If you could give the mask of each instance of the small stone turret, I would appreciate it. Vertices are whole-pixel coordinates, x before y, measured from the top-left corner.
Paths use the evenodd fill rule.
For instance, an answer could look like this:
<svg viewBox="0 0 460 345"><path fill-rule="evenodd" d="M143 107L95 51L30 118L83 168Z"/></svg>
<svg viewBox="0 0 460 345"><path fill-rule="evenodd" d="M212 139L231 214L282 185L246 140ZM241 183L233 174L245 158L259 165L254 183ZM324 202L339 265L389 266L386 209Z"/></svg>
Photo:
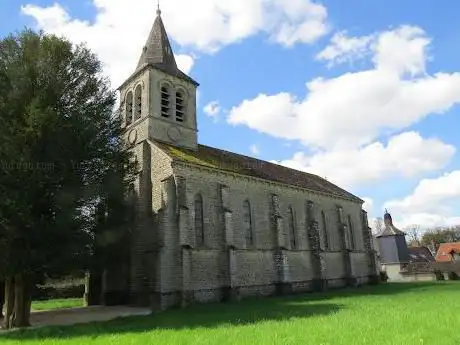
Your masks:
<svg viewBox="0 0 460 345"><path fill-rule="evenodd" d="M408 248L405 237L405 233L394 226L392 218L389 212L386 209L384 216L384 228L377 236L380 252L382 264L404 264L409 262Z"/></svg>
<svg viewBox="0 0 460 345"><path fill-rule="evenodd" d="M393 223L392 217L389 212L385 209L384 220L384 228L376 237L379 249L381 266L382 270L386 272L389 281L404 281L404 273L409 262L409 252L405 237L405 233L397 228Z"/></svg>

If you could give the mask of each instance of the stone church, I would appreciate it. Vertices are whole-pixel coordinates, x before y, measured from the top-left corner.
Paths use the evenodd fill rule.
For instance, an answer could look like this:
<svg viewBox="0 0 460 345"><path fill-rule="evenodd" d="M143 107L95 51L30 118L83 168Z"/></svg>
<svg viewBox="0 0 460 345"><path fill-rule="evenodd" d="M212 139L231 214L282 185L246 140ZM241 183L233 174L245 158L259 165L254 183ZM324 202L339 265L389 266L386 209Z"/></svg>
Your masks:
<svg viewBox="0 0 460 345"><path fill-rule="evenodd" d="M248 296L262 296L319 290L367 283L376 277L376 266L366 212L362 210L363 200L318 176L238 154L199 144L196 105L197 82L178 68L159 10L135 71L120 87L121 111L127 144L139 163L140 171L135 184L131 186L136 202L136 227L132 235L131 256L124 280L121 272L106 277L105 292L113 295L125 293L129 295L130 303L150 306L161 309L193 303L238 299Z"/></svg>

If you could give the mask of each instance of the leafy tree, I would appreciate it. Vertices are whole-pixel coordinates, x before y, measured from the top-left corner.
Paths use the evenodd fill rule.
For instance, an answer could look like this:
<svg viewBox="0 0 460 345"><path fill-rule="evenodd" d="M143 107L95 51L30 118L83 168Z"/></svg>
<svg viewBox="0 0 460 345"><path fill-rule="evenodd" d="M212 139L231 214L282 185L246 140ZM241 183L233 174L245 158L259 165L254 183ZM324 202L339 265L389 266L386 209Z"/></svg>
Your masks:
<svg viewBox="0 0 460 345"><path fill-rule="evenodd" d="M0 275L5 281L6 313L4 323L5 328L29 326L30 312L30 294L33 284L47 275L54 275L87 268L101 245L97 240L101 237L101 231L94 216L96 209L105 208L104 218L105 234L112 224L115 241L121 239L126 240L122 224L126 219L125 192L128 184L133 177L133 166L123 144L120 120L114 113L115 95L106 79L102 75L101 63L84 45L74 46L67 40L51 35L26 30L15 35L10 35L0 41L0 134L2 141L0 149Z"/></svg>
<svg viewBox="0 0 460 345"><path fill-rule="evenodd" d="M436 247L441 243L454 242L460 241L460 226L455 226L453 227L441 228L441 227L429 229L424 233L421 239L422 244L426 246L432 246L434 243Z"/></svg>

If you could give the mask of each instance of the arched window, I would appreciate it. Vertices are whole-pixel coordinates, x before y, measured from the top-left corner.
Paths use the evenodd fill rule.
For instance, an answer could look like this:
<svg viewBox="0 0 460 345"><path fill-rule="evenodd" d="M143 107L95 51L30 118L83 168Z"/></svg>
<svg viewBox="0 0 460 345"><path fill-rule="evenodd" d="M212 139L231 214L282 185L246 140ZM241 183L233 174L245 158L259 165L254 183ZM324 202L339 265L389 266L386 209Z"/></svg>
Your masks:
<svg viewBox="0 0 460 345"><path fill-rule="evenodd" d="M352 222L350 215L349 214L347 218L348 220L348 231L349 245L351 249L355 249L355 243L353 227Z"/></svg>
<svg viewBox="0 0 460 345"><path fill-rule="evenodd" d="M176 94L176 121L179 122L184 122L185 110L185 97L183 92L181 91L177 91Z"/></svg>
<svg viewBox="0 0 460 345"><path fill-rule="evenodd" d="M126 103L125 101L126 107L126 124L129 125L133 122L133 94L130 90L127 94L126 99Z"/></svg>
<svg viewBox="0 0 460 345"><path fill-rule="evenodd" d="M142 89L141 85L138 85L135 90L135 97L134 112L135 120L140 119L142 114Z"/></svg>
<svg viewBox="0 0 460 345"><path fill-rule="evenodd" d="M243 218L245 235L246 243L247 246L252 246L253 244L253 237L252 220L251 209L250 204L248 200L245 200L243 204Z"/></svg>
<svg viewBox="0 0 460 345"><path fill-rule="evenodd" d="M161 88L161 116L165 117L169 117L170 112L170 108L171 98L170 91L168 87L169 86L163 85Z"/></svg>
<svg viewBox="0 0 460 345"><path fill-rule="evenodd" d="M291 249L295 249L296 247L296 236L295 225L294 212L292 208L293 207L289 207L288 212L288 221L289 233Z"/></svg>
<svg viewBox="0 0 460 345"><path fill-rule="evenodd" d="M321 230L321 241L322 246L321 246L323 250L328 250L329 248L329 243L328 232L326 216L324 211L321 211L321 221L322 225Z"/></svg>
<svg viewBox="0 0 460 345"><path fill-rule="evenodd" d="M204 229L203 208L203 200L201 194L197 194L195 197L195 225L196 245L200 246L204 245Z"/></svg>
<svg viewBox="0 0 460 345"><path fill-rule="evenodd" d="M128 217L130 221L133 221L135 219L136 209L136 194L135 187L134 183L130 183L128 187L127 193L129 205L128 210L127 208L128 213Z"/></svg>

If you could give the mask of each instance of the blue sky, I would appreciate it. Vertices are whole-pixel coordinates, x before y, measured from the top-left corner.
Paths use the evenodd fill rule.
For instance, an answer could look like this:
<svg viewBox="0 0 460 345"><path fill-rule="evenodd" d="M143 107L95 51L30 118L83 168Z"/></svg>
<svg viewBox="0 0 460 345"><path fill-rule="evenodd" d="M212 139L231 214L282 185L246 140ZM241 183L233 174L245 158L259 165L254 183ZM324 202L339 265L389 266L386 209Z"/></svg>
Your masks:
<svg viewBox="0 0 460 345"><path fill-rule="evenodd" d="M428 226L460 224L460 137L458 133L460 109L460 49L458 43L460 36L460 3L450 2L444 6L435 6L433 1L359 0L338 1L286 0L233 0L226 3L218 0L163 0L162 5L163 17L181 68L200 82L198 107L199 139L201 143L257 157L321 175L364 198L371 217L381 216L384 207L388 207L402 228L414 224ZM155 0L52 0L13 0L0 3L0 36L27 26L67 36L74 42L85 41L101 58L114 85L118 86L133 70L155 15Z"/></svg>

